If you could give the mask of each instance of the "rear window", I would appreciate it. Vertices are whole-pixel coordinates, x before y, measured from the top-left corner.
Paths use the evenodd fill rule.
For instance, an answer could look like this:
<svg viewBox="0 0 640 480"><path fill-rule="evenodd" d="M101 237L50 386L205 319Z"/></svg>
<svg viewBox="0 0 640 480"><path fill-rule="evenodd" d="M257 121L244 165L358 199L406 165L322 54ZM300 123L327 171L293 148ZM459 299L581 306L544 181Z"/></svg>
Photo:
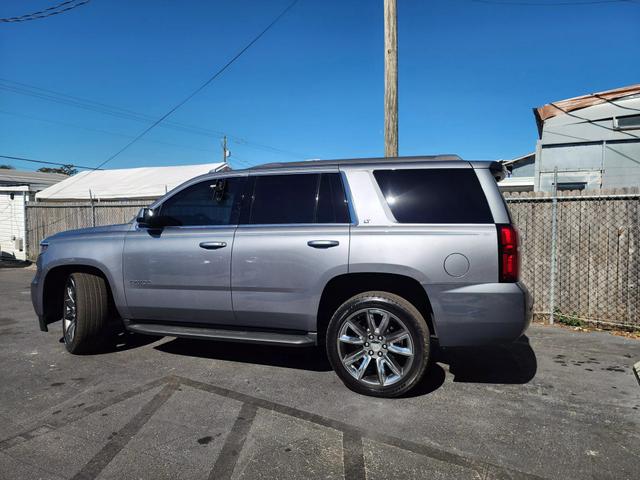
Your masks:
<svg viewBox="0 0 640 480"><path fill-rule="evenodd" d="M377 170L373 172L377 182L395 219L400 223L493 223L493 218L484 194L475 172L471 169L399 169L397 170Z"/></svg>

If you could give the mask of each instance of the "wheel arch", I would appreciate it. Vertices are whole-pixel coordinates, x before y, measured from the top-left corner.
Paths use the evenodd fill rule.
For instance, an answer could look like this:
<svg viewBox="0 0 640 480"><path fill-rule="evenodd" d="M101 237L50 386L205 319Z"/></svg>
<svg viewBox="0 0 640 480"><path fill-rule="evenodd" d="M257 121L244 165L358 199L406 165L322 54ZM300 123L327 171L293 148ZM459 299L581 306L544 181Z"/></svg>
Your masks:
<svg viewBox="0 0 640 480"><path fill-rule="evenodd" d="M58 320L62 317L62 307L63 291L66 278L73 273L86 273L99 276L105 280L109 299L109 308L112 313L117 313L117 309L114 302L112 286L109 278L104 271L95 266L83 264L66 264L53 267L47 271L46 275L43 282L43 308L46 324L52 323Z"/></svg>
<svg viewBox="0 0 640 480"><path fill-rule="evenodd" d="M432 334L438 335L433 318L433 312L428 295L424 288L416 279L404 275L388 273L359 273L342 274L332 278L324 287L319 303L317 315L317 335L319 344L324 344L328 324L334 311L344 302L355 295L368 291L384 291L398 295L404 298L415 306L423 316Z"/></svg>

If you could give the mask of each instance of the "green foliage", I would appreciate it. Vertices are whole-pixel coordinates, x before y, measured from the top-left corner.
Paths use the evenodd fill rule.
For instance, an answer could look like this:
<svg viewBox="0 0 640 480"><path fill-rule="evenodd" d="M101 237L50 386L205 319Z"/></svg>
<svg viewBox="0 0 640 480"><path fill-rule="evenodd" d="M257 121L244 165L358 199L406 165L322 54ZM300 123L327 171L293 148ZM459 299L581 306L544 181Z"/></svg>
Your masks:
<svg viewBox="0 0 640 480"><path fill-rule="evenodd" d="M15 169L15 167L11 165L7 164L0 164L0 169Z"/></svg>
<svg viewBox="0 0 640 480"><path fill-rule="evenodd" d="M557 322L567 326L578 327L585 327L585 322L581 320L577 317L577 313L575 312L571 315L562 314L557 308L554 312L554 318Z"/></svg>

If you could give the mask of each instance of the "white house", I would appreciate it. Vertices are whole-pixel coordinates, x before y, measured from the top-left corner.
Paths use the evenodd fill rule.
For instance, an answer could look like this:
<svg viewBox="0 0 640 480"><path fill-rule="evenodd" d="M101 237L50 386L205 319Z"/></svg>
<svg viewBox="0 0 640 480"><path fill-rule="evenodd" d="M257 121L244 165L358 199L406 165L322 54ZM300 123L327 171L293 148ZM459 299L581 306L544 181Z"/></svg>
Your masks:
<svg viewBox="0 0 640 480"><path fill-rule="evenodd" d="M0 257L21 260L26 260L25 244L26 234L25 215L26 202L34 199L35 193L68 178L67 175L8 169L0 169Z"/></svg>

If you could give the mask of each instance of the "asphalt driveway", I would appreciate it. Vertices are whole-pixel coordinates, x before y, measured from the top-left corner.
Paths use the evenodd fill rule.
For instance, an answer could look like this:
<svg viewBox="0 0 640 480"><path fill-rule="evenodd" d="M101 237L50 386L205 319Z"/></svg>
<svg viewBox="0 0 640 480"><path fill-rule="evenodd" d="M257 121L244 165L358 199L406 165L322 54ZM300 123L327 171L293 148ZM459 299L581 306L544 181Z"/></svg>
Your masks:
<svg viewBox="0 0 640 480"><path fill-rule="evenodd" d="M9 479L60 478L212 478L219 479L328 478L367 479L414 478L489 478L636 479L640 470L640 390L630 366L640 359L640 342L603 333L577 333L558 328L533 326L524 340L510 347L443 352L418 390L405 398L390 400L362 397L346 389L330 369L324 356L316 349L292 349L124 335L116 348L95 356L72 356L60 344L61 326L55 323L48 333L39 332L27 289L34 270L0 267L0 477Z"/></svg>

